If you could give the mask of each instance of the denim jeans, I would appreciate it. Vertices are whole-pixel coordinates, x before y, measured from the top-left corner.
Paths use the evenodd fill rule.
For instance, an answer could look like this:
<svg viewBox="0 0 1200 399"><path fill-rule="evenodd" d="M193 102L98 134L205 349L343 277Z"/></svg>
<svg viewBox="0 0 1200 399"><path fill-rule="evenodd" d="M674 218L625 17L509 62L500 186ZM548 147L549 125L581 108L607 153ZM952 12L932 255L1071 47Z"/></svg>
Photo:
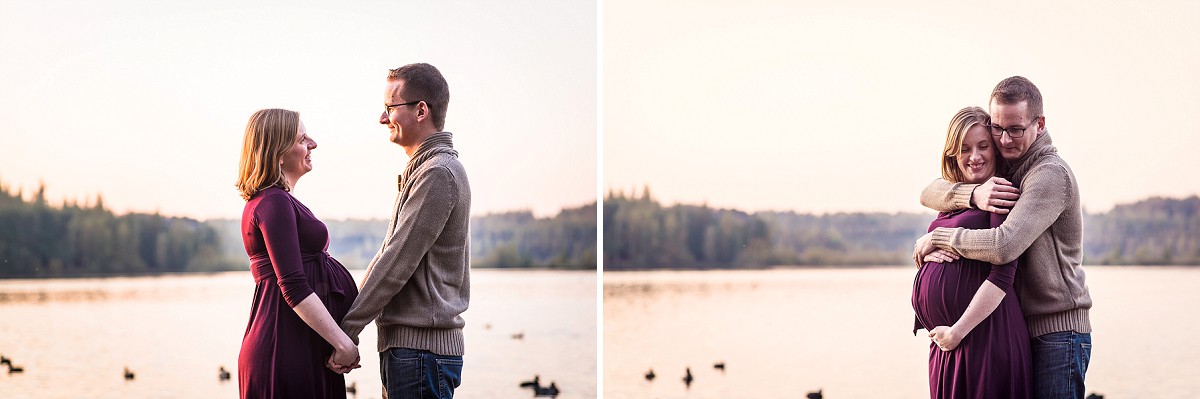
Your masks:
<svg viewBox="0 0 1200 399"><path fill-rule="evenodd" d="M383 385L385 399L452 399L454 390L460 385L463 360L461 356L441 356L428 351L404 348L392 348L380 353L380 372Z"/></svg>
<svg viewBox="0 0 1200 399"><path fill-rule="evenodd" d="M1033 386L1034 398L1040 399L1085 398L1084 380L1090 359L1092 343L1090 333L1082 334L1068 331L1046 334L1031 339L1031 346L1033 370Z"/></svg>

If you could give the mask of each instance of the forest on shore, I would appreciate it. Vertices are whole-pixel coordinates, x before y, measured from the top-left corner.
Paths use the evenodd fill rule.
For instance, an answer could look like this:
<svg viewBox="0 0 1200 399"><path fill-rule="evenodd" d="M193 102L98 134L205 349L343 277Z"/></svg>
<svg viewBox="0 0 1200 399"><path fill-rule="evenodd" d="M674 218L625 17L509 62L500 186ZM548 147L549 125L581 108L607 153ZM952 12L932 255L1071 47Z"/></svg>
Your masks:
<svg viewBox="0 0 1200 399"><path fill-rule="evenodd" d="M248 262L240 236L240 221L227 219L200 221L189 218L140 213L117 215L105 207L102 195L86 202L68 201L55 205L46 202L44 185L28 196L0 185L0 278L26 278L126 275L247 270ZM563 210L554 217L536 218L529 210L471 217L472 267L515 268L596 269L596 207L595 203ZM331 238L329 253L350 268L364 268L379 248L388 225L388 220L327 220Z"/></svg>
<svg viewBox="0 0 1200 399"><path fill-rule="evenodd" d="M664 205L652 198L647 188L640 196L611 192L604 199L604 266L605 270L650 269L756 268L778 266L878 266L910 263L913 242L926 232L935 213L838 213L819 215L804 213L772 211L750 213L733 209L718 209L703 205ZM1200 265L1200 197L1193 196L1184 199L1152 198L1118 206L1105 213L1084 213L1084 264L1133 265Z"/></svg>

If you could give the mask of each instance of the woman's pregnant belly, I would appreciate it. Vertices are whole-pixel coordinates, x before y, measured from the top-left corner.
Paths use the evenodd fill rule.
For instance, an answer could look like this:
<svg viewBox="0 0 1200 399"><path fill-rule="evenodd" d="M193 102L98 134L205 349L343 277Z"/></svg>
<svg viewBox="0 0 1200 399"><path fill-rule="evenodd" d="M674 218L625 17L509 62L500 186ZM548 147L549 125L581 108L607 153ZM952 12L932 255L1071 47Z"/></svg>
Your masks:
<svg viewBox="0 0 1200 399"><path fill-rule="evenodd" d="M971 300L990 272L990 266L977 261L962 260L946 264L928 262L919 270L914 283L912 301L918 320L924 328L929 329L938 326L951 326L962 316Z"/></svg>

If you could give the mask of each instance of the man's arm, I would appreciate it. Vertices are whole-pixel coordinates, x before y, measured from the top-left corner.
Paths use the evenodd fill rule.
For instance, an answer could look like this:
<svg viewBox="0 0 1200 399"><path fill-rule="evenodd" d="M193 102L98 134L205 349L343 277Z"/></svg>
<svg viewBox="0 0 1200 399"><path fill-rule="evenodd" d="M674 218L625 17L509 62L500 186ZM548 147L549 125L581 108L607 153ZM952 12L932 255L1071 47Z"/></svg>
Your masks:
<svg viewBox="0 0 1200 399"><path fill-rule="evenodd" d="M1031 245L1033 241L1050 227L1067 207L1072 183L1066 169L1062 165L1046 164L1031 170L1025 179L1023 198L1013 208L1007 219L997 228L977 230L939 227L927 235L934 247L950 250L966 258L979 260L994 264L1005 264L1014 261Z"/></svg>
<svg viewBox="0 0 1200 399"><path fill-rule="evenodd" d="M922 205L939 212L947 212L961 209L976 208L1000 214L1007 214L1020 196L1020 190L1014 187L1010 181L1000 177L994 177L981 184L951 183L943 179L936 179L922 191L920 200Z"/></svg>
<svg viewBox="0 0 1200 399"><path fill-rule="evenodd" d="M956 210L970 208L971 193L979 184L953 183L939 178L930 183L922 192L920 199L921 205L939 212L948 212Z"/></svg>
<svg viewBox="0 0 1200 399"><path fill-rule="evenodd" d="M414 272L420 261L432 247L444 228L457 201L458 192L454 177L449 169L441 166L430 169L417 176L408 198L400 210L392 236L387 238L382 249L368 270L359 293L350 310L341 323L342 328L357 344L358 335L365 326L379 316L389 301L402 289Z"/></svg>

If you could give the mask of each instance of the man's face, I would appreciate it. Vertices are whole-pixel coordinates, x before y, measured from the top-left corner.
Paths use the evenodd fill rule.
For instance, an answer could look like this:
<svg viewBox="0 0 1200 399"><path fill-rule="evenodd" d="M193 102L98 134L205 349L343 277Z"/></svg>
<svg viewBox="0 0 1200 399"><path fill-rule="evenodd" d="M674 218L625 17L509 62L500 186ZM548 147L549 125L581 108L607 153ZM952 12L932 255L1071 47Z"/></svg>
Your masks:
<svg viewBox="0 0 1200 399"><path fill-rule="evenodd" d="M417 138L415 133L417 116L420 104L413 104L388 107L389 105L406 103L413 101L402 97L405 82L401 80L396 81L389 81L385 90L385 111L380 115L379 123L388 126L391 142L404 146L412 146L420 143L415 143Z"/></svg>
<svg viewBox="0 0 1200 399"><path fill-rule="evenodd" d="M1010 130L1025 128L1020 138L1013 138L1010 133L1005 132L999 136L995 136L996 130L991 131L1002 156L1008 160L1015 160L1024 155L1032 144L1044 130L1044 118L1031 117L1028 112L1028 101L1022 101L1015 104L1001 104L994 99L990 102L990 111L993 125Z"/></svg>

